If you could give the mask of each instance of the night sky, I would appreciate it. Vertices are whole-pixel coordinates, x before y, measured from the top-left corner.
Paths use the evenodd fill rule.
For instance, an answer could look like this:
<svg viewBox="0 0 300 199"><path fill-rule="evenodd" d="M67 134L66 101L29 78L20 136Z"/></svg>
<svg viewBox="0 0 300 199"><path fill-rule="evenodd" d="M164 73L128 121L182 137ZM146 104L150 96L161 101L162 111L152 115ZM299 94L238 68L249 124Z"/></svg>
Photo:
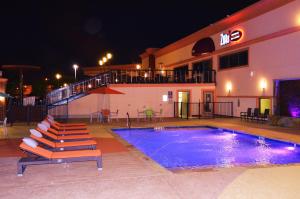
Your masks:
<svg viewBox="0 0 300 199"><path fill-rule="evenodd" d="M257 1L253 0L218 0L202 1L198 0L192 1L174 0L170 1L162 0L142 1L117 1L109 0L103 1L97 0L67 1L21 0L19 1L1 1L0 16L1 27L0 36L0 65L7 64L22 64L37 65L43 67L43 72L65 72L72 74L72 63L78 63L81 67L88 66L96 66L98 59L108 51L114 53L112 64L119 64L136 63L139 59L138 55L142 53L147 47L162 47L192 33L233 13Z"/></svg>

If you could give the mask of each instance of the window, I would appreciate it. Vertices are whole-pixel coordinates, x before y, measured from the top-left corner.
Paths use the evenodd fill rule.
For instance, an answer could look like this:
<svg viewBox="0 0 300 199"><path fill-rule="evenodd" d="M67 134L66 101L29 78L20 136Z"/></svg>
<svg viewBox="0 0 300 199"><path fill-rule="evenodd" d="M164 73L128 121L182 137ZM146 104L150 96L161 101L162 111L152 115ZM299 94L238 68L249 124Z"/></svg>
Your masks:
<svg viewBox="0 0 300 199"><path fill-rule="evenodd" d="M212 69L212 59L208 59L210 60L206 60L198 62L193 64L193 71L198 71L202 73L205 71L213 70Z"/></svg>
<svg viewBox="0 0 300 199"><path fill-rule="evenodd" d="M221 56L220 55L219 62L219 68L222 69L232 68L242 66L248 65L248 50L244 50L246 51L243 51L227 55Z"/></svg>

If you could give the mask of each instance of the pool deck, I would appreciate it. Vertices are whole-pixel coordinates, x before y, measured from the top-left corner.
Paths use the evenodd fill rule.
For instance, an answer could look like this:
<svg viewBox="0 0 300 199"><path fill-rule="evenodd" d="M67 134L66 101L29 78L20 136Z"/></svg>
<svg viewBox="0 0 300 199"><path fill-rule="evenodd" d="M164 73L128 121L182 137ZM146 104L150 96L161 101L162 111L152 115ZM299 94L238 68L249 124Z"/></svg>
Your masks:
<svg viewBox="0 0 300 199"><path fill-rule="evenodd" d="M241 167L172 172L161 167L156 163L117 137L111 132L111 128L120 127L126 127L124 122L101 125L97 124L89 125L91 131L103 153L103 171L97 171L95 162L87 162L67 164L35 166L28 167L23 177L16 177L16 162L22 154L17 148L21 137L28 135L29 126L19 125L9 128L9 139L0 139L0 198L115 198L156 198L168 199L187 198L191 199L196 198L226 198L230 199L239 198L281 198L285 199L292 198L299 198L300 192L299 186L300 182L300 165L276 166L270 166L262 168L249 168ZM133 127L174 126L203 125L214 126L242 131L258 135L300 143L300 130L277 127L272 127L267 125L247 122L241 122L237 119L216 119L212 120L173 120L159 123L153 122L147 122L133 123Z"/></svg>

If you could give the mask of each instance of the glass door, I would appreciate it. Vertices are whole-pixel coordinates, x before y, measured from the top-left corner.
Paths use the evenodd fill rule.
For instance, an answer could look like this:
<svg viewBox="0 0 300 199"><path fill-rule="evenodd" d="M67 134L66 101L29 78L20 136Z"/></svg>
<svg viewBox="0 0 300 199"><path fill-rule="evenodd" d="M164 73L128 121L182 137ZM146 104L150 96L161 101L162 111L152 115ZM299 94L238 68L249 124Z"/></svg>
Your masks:
<svg viewBox="0 0 300 199"><path fill-rule="evenodd" d="M178 117L185 118L189 117L188 116L189 104L189 92L187 91L181 91L179 92L178 93Z"/></svg>
<svg viewBox="0 0 300 199"><path fill-rule="evenodd" d="M214 95L213 91L204 91L203 95L204 107L204 113L213 113L213 103Z"/></svg>
<svg viewBox="0 0 300 199"><path fill-rule="evenodd" d="M264 114L266 108L267 109L271 110L271 99L269 98L260 98L259 100L259 104L260 114Z"/></svg>

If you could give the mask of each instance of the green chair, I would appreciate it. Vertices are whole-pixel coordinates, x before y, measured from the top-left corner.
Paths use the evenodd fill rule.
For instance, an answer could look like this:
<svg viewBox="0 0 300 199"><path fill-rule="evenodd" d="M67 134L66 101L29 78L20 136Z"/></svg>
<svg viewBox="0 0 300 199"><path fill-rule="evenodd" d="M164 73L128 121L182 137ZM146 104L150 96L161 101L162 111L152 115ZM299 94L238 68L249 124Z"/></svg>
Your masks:
<svg viewBox="0 0 300 199"><path fill-rule="evenodd" d="M151 120L153 118L154 112L153 110L149 108L150 109L146 109L145 112L146 118Z"/></svg>

